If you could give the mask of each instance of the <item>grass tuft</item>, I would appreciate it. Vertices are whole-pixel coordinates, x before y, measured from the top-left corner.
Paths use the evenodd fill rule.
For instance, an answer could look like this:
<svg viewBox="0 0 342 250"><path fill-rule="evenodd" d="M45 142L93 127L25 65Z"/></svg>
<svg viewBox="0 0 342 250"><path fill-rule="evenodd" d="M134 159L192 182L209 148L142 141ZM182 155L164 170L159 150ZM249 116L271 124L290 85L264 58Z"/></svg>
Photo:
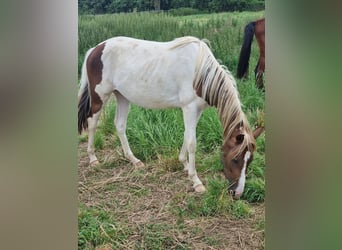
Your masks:
<svg viewBox="0 0 342 250"><path fill-rule="evenodd" d="M78 211L78 249L93 248L107 243L111 244L113 248L123 246L127 238L130 234L130 230L126 228L115 222L112 216L107 212L103 210L94 208L89 208L81 204Z"/></svg>
<svg viewBox="0 0 342 250"><path fill-rule="evenodd" d="M249 206L245 201L240 200L234 201L232 197L227 193L228 187L228 182L224 180L220 179L208 179L207 191L202 197L196 196L190 196L187 200L187 206L183 212L186 212L188 216L192 217L205 216L203 217L231 215L236 218L248 218L251 214Z"/></svg>
<svg viewBox="0 0 342 250"><path fill-rule="evenodd" d="M245 201L241 200L238 200L233 203L232 204L231 209L231 213L232 213L234 217L239 218L246 218L250 216L251 215L251 211L249 206Z"/></svg>

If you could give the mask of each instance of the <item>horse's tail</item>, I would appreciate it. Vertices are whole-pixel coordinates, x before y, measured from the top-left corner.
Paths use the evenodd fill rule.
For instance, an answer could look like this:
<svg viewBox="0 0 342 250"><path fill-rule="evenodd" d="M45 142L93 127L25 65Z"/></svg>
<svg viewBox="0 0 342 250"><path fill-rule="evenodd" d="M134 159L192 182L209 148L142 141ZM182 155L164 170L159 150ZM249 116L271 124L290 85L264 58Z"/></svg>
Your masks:
<svg viewBox="0 0 342 250"><path fill-rule="evenodd" d="M250 22L249 24L245 26L243 42L240 53L237 71L237 78L240 79L244 76L248 69L249 65L249 60L251 52L251 46L253 39L253 38L255 31L255 22Z"/></svg>
<svg viewBox="0 0 342 250"><path fill-rule="evenodd" d="M89 84L87 72L86 67L87 58L94 48L90 48L86 53L82 67L82 71L80 83L80 88L78 94L78 133L81 134L83 130L83 129L87 129L88 125L88 123L87 119L90 115L90 101L89 88Z"/></svg>

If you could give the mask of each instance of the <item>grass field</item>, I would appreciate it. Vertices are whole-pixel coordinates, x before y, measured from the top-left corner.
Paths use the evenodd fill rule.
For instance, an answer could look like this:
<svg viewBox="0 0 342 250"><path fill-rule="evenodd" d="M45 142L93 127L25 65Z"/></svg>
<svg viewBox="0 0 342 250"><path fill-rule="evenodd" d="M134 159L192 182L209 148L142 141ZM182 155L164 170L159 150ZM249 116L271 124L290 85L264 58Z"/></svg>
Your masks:
<svg viewBox="0 0 342 250"><path fill-rule="evenodd" d="M132 104L127 126L127 137L136 156L145 162L146 167L136 169L124 159L121 147L113 123L116 99L112 98L103 113L96 135L95 144L100 165L91 168L88 163L86 148L87 134L79 136L79 249L264 249L265 154L265 135L260 136L257 141L257 151L248 171L245 193L239 201L233 201L227 194L227 184L222 174L222 165L220 159L220 148L222 141L222 129L215 108L209 108L203 113L197 128L196 168L208 191L202 195L192 192L191 183L178 160L179 151L182 144L184 128L181 111L176 109L164 110L144 110ZM79 72L86 51L100 42L110 37L122 35L151 40L166 41L186 34L210 40L213 54L235 75L244 26L249 22L263 16L265 12L242 12L198 15L175 17L164 14L138 13L79 17ZM250 80L238 81L238 87L244 110L252 126L263 123L264 93L255 88L254 77L251 72ZM254 69L258 56L257 45L254 41L250 64Z"/></svg>

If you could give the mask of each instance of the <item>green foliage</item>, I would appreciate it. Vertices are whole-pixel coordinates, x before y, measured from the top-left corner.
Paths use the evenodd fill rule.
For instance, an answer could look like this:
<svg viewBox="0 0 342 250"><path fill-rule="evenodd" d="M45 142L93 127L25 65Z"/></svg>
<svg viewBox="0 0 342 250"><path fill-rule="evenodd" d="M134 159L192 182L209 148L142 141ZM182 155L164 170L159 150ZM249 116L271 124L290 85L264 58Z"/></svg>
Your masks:
<svg viewBox="0 0 342 250"><path fill-rule="evenodd" d="M183 8L172 9L168 12L170 15L175 16L184 16L188 15L203 14L204 12L205 11L200 11L200 10L187 7L181 7Z"/></svg>
<svg viewBox="0 0 342 250"><path fill-rule="evenodd" d="M89 208L81 205L78 210L78 249L92 248L106 243L110 243L113 247L117 247L122 245L122 243L126 240L130 233L130 231L126 228L124 228L117 224L109 213L103 210L94 208Z"/></svg>
<svg viewBox="0 0 342 250"><path fill-rule="evenodd" d="M87 142L88 140L88 136L85 134L80 135L78 136L78 140L79 144L81 142Z"/></svg>
<svg viewBox="0 0 342 250"><path fill-rule="evenodd" d="M166 156L171 156L176 154L182 145L184 128L181 110L177 109L163 110L153 110L145 109L132 105L131 111L130 111L127 124L127 136L133 151L137 157L145 161L147 160L156 159L159 154Z"/></svg>
<svg viewBox="0 0 342 250"><path fill-rule="evenodd" d="M261 135L257 140L257 150L254 154L254 158L247 170L247 176L245 188L244 192L241 198L246 200L249 202L263 202L265 199L265 160L264 147L259 146L265 144L265 137Z"/></svg>
<svg viewBox="0 0 342 250"><path fill-rule="evenodd" d="M248 205L245 201L241 200L238 200L233 203L232 202L231 211L232 215L236 217L237 218L243 218L248 217L251 213L250 209Z"/></svg>
<svg viewBox="0 0 342 250"><path fill-rule="evenodd" d="M109 38L116 36L129 36L142 39L160 41L168 41L180 36L189 35L208 39L211 43L211 48L216 58L220 59L221 63L225 65L231 70L236 69L242 40L244 26L250 21L261 17L264 13L237 13L231 14L227 13L207 15L207 14L176 17L162 13L133 13L129 14L121 14L94 16L84 15L79 16L79 66L78 71L80 76L80 70L85 54L88 49ZM251 58L250 65L256 65L258 52L256 43L254 41ZM250 79L254 79L252 73Z"/></svg>
<svg viewBox="0 0 342 250"><path fill-rule="evenodd" d="M203 112L202 116L197 126L197 142L198 140L197 150L200 150L201 153L206 152L204 153L209 153L213 151L215 149L221 146L222 142L222 128L217 112L215 108L209 108Z"/></svg>
<svg viewBox="0 0 342 250"><path fill-rule="evenodd" d="M228 182L218 179L209 179L207 187L207 191L201 201L201 214L205 216L209 216L216 215L224 213L229 210L232 203L232 202L231 198L227 195L228 186Z"/></svg>
<svg viewBox="0 0 342 250"><path fill-rule="evenodd" d="M221 150L221 146L216 147L212 152L207 152L199 150L198 157L196 158L199 158L196 169L200 172L204 172L205 171L210 173L213 174L219 173L223 171L223 166L221 162L221 154L222 156Z"/></svg>
<svg viewBox="0 0 342 250"><path fill-rule="evenodd" d="M160 0L160 5L155 3L159 1L131 0L79 0L78 3L79 13L97 14L126 12L141 11L162 10L166 11L171 9L172 12L184 13L186 15L193 14L195 13L189 13L193 10L198 10L206 12L239 11L258 11L264 9L265 5L264 1L250 0L176 0ZM181 9L178 11L174 10L176 9Z"/></svg>
<svg viewBox="0 0 342 250"><path fill-rule="evenodd" d="M237 218L245 218L250 216L251 212L248 204L241 200L234 201L227 191L228 189L228 182L219 178L210 178L206 187L207 190L202 197L194 197L192 196L187 199L187 206L184 211L187 215L191 217L204 216L221 216L229 214Z"/></svg>
<svg viewBox="0 0 342 250"><path fill-rule="evenodd" d="M104 134L103 134L99 131L98 130L95 134L94 139L94 145L95 149L103 149L104 143Z"/></svg>
<svg viewBox="0 0 342 250"><path fill-rule="evenodd" d="M265 97L264 92L262 92L257 88L254 80L254 76L249 80L245 81L241 81L238 83L238 87L241 101L242 101L244 110L246 111L249 110L263 110L264 108L264 103ZM254 116L255 120L257 120L258 116ZM255 115L258 115L258 112L254 112Z"/></svg>
<svg viewBox="0 0 342 250"><path fill-rule="evenodd" d="M248 201L249 202L259 202L264 201L265 197L265 183L264 178L250 178L246 183L244 192L242 196L242 199L244 199Z"/></svg>
<svg viewBox="0 0 342 250"><path fill-rule="evenodd" d="M104 135L107 136L114 133L115 131L114 120L116 108L116 105L112 102L110 102L110 104L105 106L105 107L102 113L101 121L98 126L98 130Z"/></svg>
<svg viewBox="0 0 342 250"><path fill-rule="evenodd" d="M170 248L177 249L190 249L186 244L182 244L174 239L169 232L173 229L172 225L165 223L157 223L155 224L149 224L138 226L140 237L138 238L142 239L136 242L135 249L172 249Z"/></svg>

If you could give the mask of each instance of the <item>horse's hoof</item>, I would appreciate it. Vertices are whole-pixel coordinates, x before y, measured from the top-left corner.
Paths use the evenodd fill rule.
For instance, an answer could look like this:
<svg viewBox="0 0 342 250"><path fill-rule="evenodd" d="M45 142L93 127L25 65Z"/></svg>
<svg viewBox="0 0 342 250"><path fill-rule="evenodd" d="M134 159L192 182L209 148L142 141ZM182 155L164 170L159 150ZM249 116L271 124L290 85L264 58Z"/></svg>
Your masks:
<svg viewBox="0 0 342 250"><path fill-rule="evenodd" d="M135 163L134 164L134 165L136 168L140 168L145 166L143 162L139 161Z"/></svg>
<svg viewBox="0 0 342 250"><path fill-rule="evenodd" d="M206 191L206 190L203 184L199 184L194 187L195 191L195 192L202 193Z"/></svg>
<svg viewBox="0 0 342 250"><path fill-rule="evenodd" d="M99 164L99 161L97 160L93 160L95 161L90 162L90 166L93 167Z"/></svg>

